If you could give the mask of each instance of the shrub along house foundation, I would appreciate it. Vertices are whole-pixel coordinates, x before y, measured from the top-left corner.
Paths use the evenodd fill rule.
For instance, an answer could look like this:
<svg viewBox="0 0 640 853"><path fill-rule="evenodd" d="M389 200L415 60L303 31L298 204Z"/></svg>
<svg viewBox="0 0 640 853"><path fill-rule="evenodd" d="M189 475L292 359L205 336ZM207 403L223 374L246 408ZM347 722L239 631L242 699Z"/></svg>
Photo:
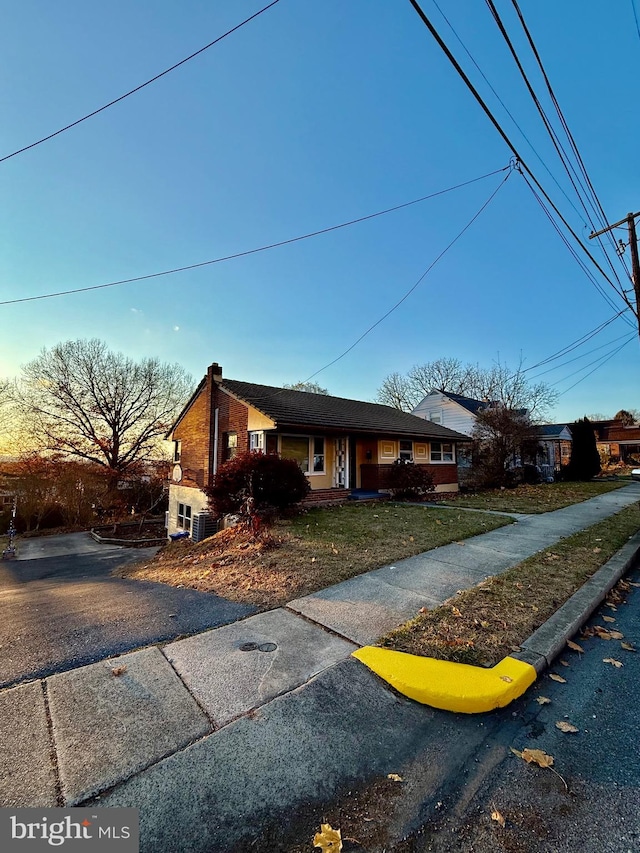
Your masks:
<svg viewBox="0 0 640 853"><path fill-rule="evenodd" d="M468 441L467 437L437 424L383 405L226 379L219 364L213 363L167 435L174 445L174 460L169 493L168 534L184 531L191 533L196 517L207 511L207 497L201 490L211 483L219 466L239 453L249 450L277 453L284 458L295 459L308 477L311 489L309 500L341 500L363 491L374 492L386 489L388 470L399 461L428 467L437 491L454 492L458 490L456 449L459 442Z"/></svg>

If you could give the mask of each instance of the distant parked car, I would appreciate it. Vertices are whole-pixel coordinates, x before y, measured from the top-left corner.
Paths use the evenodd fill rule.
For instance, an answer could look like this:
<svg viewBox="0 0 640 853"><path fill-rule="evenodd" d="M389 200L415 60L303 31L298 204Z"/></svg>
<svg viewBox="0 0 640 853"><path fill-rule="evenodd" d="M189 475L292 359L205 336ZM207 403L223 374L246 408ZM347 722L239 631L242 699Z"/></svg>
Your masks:
<svg viewBox="0 0 640 853"><path fill-rule="evenodd" d="M640 468L636 468L631 471L631 478L635 480L640 480Z"/></svg>

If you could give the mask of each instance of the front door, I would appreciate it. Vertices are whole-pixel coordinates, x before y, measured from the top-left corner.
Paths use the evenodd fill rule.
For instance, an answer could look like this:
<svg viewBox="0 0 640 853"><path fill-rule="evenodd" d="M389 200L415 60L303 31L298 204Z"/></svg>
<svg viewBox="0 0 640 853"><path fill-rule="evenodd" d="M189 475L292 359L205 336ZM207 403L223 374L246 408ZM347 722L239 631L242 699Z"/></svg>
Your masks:
<svg viewBox="0 0 640 853"><path fill-rule="evenodd" d="M346 488L348 484L347 472L347 440L343 437L335 438L335 459L333 483L334 487L342 488Z"/></svg>

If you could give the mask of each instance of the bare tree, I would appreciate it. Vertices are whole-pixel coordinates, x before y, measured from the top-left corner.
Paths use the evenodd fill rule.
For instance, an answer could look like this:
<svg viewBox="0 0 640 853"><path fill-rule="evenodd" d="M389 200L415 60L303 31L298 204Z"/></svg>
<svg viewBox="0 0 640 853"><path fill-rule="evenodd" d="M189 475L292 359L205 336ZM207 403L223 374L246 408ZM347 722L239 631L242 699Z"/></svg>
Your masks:
<svg viewBox="0 0 640 853"><path fill-rule="evenodd" d="M474 477L475 485L482 487L496 487L513 485L515 467L522 467L523 460L529 457L535 458L538 441L535 429L526 413L521 410L511 410L502 405L498 405L479 411L472 436L472 446Z"/></svg>
<svg viewBox="0 0 640 853"><path fill-rule="evenodd" d="M378 402L406 412L410 412L424 395L417 395L408 378L398 373L393 373L385 377L381 386L377 391L376 400Z"/></svg>
<svg viewBox="0 0 640 853"><path fill-rule="evenodd" d="M324 388L317 383L308 381L307 382L299 381L300 382L283 385L283 388L290 390L294 390L324 395L329 395L328 389Z"/></svg>
<svg viewBox="0 0 640 853"><path fill-rule="evenodd" d="M151 357L136 363L122 354L110 352L104 342L95 339L69 341L47 349L23 368L22 377L16 387L16 399L24 426L29 427L38 448L94 462L110 471L115 479L133 464L157 456L157 446L185 402L192 387L191 377L177 364L163 364Z"/></svg>
<svg viewBox="0 0 640 853"><path fill-rule="evenodd" d="M532 420L539 421L546 415L557 399L557 393L544 383L530 383L521 362L514 371L506 365L498 363L486 368L469 363L465 365L455 358L443 358L421 365L416 365L406 374L392 373L384 379L377 396L378 401L409 412L432 390L439 390L489 402L498 403L511 410L526 409Z"/></svg>

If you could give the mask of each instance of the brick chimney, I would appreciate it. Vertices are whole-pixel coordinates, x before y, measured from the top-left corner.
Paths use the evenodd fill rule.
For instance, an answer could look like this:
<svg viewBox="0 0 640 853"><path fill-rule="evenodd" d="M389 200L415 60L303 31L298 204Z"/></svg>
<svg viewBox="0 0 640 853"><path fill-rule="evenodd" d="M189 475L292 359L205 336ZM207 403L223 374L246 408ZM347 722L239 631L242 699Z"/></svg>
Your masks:
<svg viewBox="0 0 640 853"><path fill-rule="evenodd" d="M222 382L222 369L220 365L216 362L212 363L207 371L209 380L212 383L218 383L218 384Z"/></svg>

